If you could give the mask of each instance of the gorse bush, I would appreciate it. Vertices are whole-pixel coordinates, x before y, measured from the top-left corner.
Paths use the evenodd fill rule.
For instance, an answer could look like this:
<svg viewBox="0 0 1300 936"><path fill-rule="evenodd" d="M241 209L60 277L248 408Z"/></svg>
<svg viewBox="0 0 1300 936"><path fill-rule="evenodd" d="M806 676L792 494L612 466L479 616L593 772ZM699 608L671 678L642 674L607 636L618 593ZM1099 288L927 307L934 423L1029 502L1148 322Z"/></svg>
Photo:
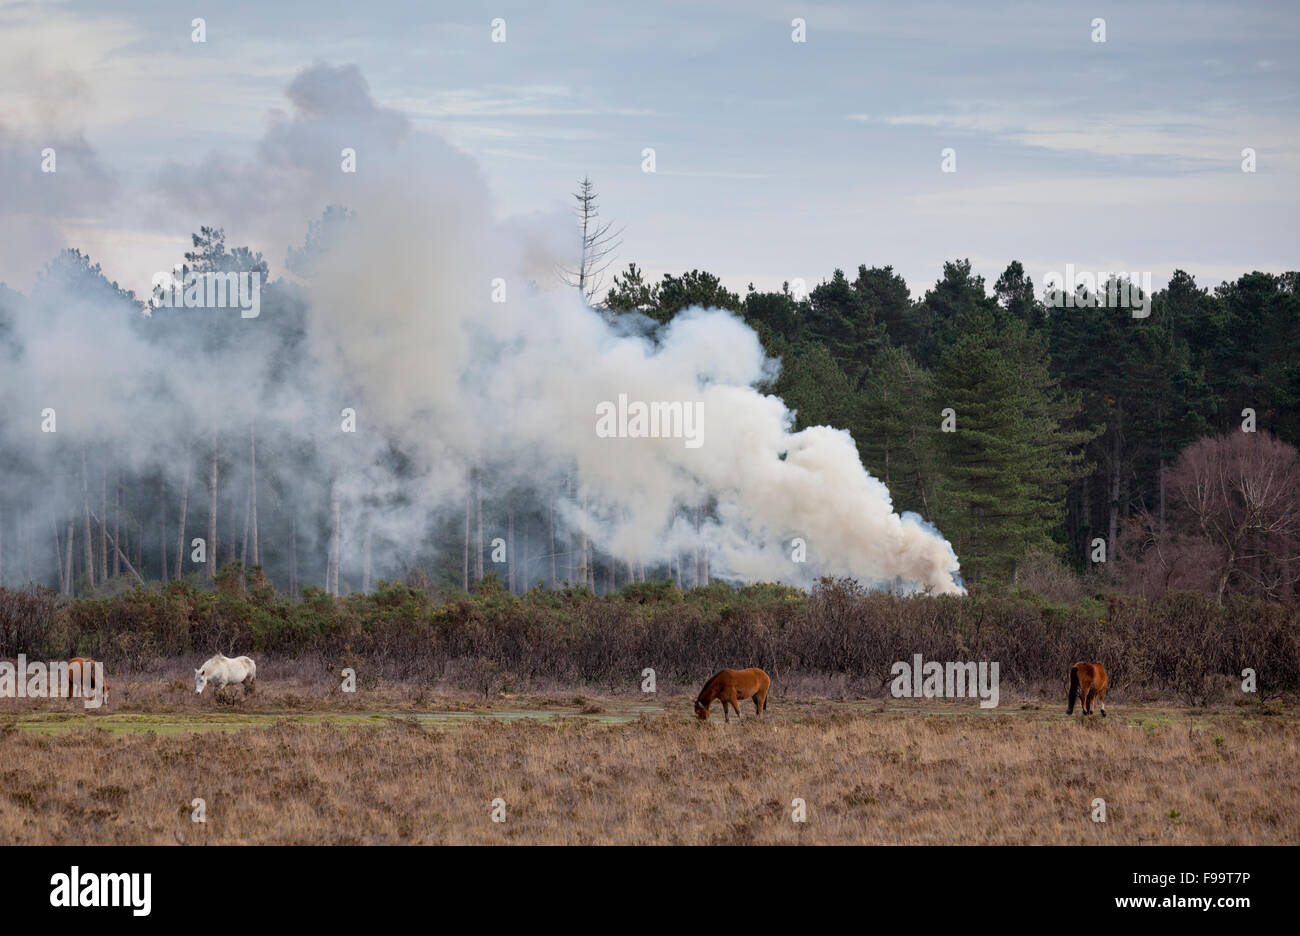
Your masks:
<svg viewBox="0 0 1300 936"><path fill-rule="evenodd" d="M978 592L968 597L903 597L866 590L851 580L824 580L809 593L771 583L732 588L722 583L682 593L670 582L638 583L599 598L583 587L553 591L538 587L516 597L489 582L473 592L434 596L418 588L385 580L370 593L334 598L318 588L306 588L301 601L292 601L261 583L255 572L245 588L239 575L225 576L215 591L176 581L163 588L140 587L111 597L69 601L46 589L0 592L0 657L63 658L82 653L122 668L143 668L158 658L228 654L323 655L330 660L363 659L405 678L527 685L530 680L626 685L648 666L667 681L700 681L721 667L762 666L778 679L803 676L844 676L858 693L878 693L888 685L891 664L921 654L926 661L998 661L1004 684L1025 686L1064 681L1070 664L1082 659L1103 661L1116 691L1170 694L1198 703L1247 668L1255 669L1261 694L1300 690L1300 607L1235 596L1222 605L1193 593L1172 593L1155 600L1119 594L1062 603L1022 589L1006 594Z"/></svg>

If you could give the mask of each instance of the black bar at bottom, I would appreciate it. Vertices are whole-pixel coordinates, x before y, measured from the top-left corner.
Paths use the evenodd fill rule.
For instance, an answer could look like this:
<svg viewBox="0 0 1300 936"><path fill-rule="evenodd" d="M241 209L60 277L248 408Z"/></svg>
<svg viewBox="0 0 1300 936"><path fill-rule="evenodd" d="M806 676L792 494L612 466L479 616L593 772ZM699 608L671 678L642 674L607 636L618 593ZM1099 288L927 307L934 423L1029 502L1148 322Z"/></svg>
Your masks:
<svg viewBox="0 0 1300 936"><path fill-rule="evenodd" d="M363 923L401 913L432 921L459 907L487 914L495 925L512 918L531 925L563 904L586 919L604 905L611 925L628 914L656 919L704 899L757 910L756 903L817 911L841 907L868 919L875 913L924 911L926 922L969 921L973 905L986 913L1049 905L1068 906L1074 912L1119 918L1185 920L1191 915L1228 924L1261 908L1276 913L1291 903L1281 896L1289 855L1276 847L1003 847L793 848L748 846L680 848L205 847L201 848L97 847L11 847L0 850L6 923L27 919L84 923L112 918L127 926L191 924L203 927L283 921L297 925Z"/></svg>

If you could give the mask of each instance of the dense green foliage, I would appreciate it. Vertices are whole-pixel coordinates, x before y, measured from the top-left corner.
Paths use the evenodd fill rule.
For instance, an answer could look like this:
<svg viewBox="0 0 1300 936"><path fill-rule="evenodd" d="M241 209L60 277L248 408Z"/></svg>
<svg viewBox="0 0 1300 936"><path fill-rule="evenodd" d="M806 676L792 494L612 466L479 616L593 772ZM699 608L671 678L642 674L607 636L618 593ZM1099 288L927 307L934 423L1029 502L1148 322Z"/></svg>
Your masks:
<svg viewBox="0 0 1300 936"><path fill-rule="evenodd" d="M851 430L866 468L887 483L898 509L917 511L954 543L967 582L1009 582L1030 550L1048 548L1080 568L1088 567L1095 538L1104 539L1109 560L1122 559L1126 526L1148 513L1163 519L1167 506L1162 474L1200 436L1239 431L1247 408L1255 412L1255 428L1295 446L1300 440L1300 274L1252 273L1207 292L1181 269L1153 298L1150 317L1135 318L1127 308L1046 307L1020 262L1010 263L990 292L965 260L947 263L934 286L915 300L893 268L860 268L852 281L839 269L805 296L751 289L742 301L701 271L649 285L635 266L616 280L606 303L614 311L636 310L662 322L690 303L732 308L757 330L769 354L782 359L782 372L772 389L797 413L799 427L828 423ZM1292 583L1267 593L1291 598ZM943 432L945 410L954 417Z"/></svg>

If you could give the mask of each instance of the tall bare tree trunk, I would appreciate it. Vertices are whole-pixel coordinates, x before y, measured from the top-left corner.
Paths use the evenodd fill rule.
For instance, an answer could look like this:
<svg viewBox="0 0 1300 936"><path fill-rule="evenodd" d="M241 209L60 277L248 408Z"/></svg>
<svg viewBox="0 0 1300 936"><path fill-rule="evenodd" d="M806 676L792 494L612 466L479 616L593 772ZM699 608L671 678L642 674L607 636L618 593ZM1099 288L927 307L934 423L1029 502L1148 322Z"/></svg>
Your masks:
<svg viewBox="0 0 1300 936"><path fill-rule="evenodd" d="M507 565L507 577L508 589L512 594L516 593L516 561L515 544L514 513L513 504L508 509Z"/></svg>
<svg viewBox="0 0 1300 936"><path fill-rule="evenodd" d="M469 591L470 546L471 536L472 492L472 481L466 486L465 493L463 552L462 587L464 591Z"/></svg>
<svg viewBox="0 0 1300 936"><path fill-rule="evenodd" d="M66 594L66 584L64 574L64 567L62 549L59 537L57 522L53 513L51 512L50 520L55 549L56 559L56 567L58 582L58 587L60 594Z"/></svg>
<svg viewBox="0 0 1300 936"><path fill-rule="evenodd" d="M90 517L86 446L83 442L82 449L82 477L84 520L84 538L85 568L86 578L88 587L93 589L95 585L95 560Z"/></svg>
<svg viewBox="0 0 1300 936"><path fill-rule="evenodd" d="M579 545L579 577L582 584L594 589L594 573L589 564L588 541L586 526L588 502L587 494L584 490Z"/></svg>
<svg viewBox="0 0 1300 936"><path fill-rule="evenodd" d="M120 541L122 502L122 484L121 471L119 470L116 477L115 488L114 528L113 535L114 541ZM121 576L121 557L115 548L113 560L113 577Z"/></svg>
<svg viewBox="0 0 1300 936"><path fill-rule="evenodd" d="M212 447L209 482L209 506L207 556L207 577L209 581L215 581L217 570L217 556L218 518L217 514L218 500L218 437L215 428L212 434Z"/></svg>
<svg viewBox="0 0 1300 936"><path fill-rule="evenodd" d="M251 496L251 507L252 565L257 566L261 565L260 542L259 538L258 515L257 470L255 434L254 428L250 426Z"/></svg>
<svg viewBox="0 0 1300 936"><path fill-rule="evenodd" d="M101 524L100 549L100 581L105 583L108 579L108 564L107 531L103 524ZM106 466L101 466L101 516L106 518L108 509L107 494L107 475Z"/></svg>
<svg viewBox="0 0 1300 936"><path fill-rule="evenodd" d="M168 533L166 526L166 487L165 480L160 480L159 489L159 523L160 537L159 541L160 551L160 561L161 581L164 586L169 582L167 555L168 551L167 547ZM101 528L106 536L106 531L101 523Z"/></svg>
<svg viewBox="0 0 1300 936"><path fill-rule="evenodd" d="M129 574L141 585L145 584L144 578L131 563L123 547L115 537L110 537L110 544L123 563L124 563ZM102 530L106 530L106 524L104 520L92 514L92 517ZM141 526L141 535L143 538L143 526Z"/></svg>
<svg viewBox="0 0 1300 936"><path fill-rule="evenodd" d="M576 551L574 547L574 533L570 530L566 538L566 581L571 584L578 584L575 572L575 559ZM576 482L573 476L566 475L565 484L565 493L567 498L572 499L575 493L575 486Z"/></svg>
<svg viewBox="0 0 1300 936"><path fill-rule="evenodd" d="M536 559L530 552L531 541L528 535L528 522L526 516L521 519L521 538L522 542L520 559L518 564L517 585L521 594L529 590L530 563Z"/></svg>
<svg viewBox="0 0 1300 936"><path fill-rule="evenodd" d="M192 457L187 453L184 480L181 497L175 570L177 578L183 577L184 561L185 550L187 545L186 540L186 523L188 507L188 501L192 463Z"/></svg>
<svg viewBox="0 0 1300 936"><path fill-rule="evenodd" d="M550 585L553 590L557 584L557 565L555 515L555 496L552 494L549 505L550 552Z"/></svg>
<svg viewBox="0 0 1300 936"><path fill-rule="evenodd" d="M67 584L67 595L71 597L75 595L74 560L74 538L75 523L70 520L67 527L66 544L66 569L65 580Z"/></svg>
<svg viewBox="0 0 1300 936"><path fill-rule="evenodd" d="M696 516L697 542L697 558L699 573L699 584L703 586L709 586L709 554L708 545L704 538L705 532L705 506L697 507Z"/></svg>
<svg viewBox="0 0 1300 936"><path fill-rule="evenodd" d="M698 587L702 584L701 577L701 561L699 537L700 529L699 512L699 508L696 508L694 519L694 527L696 535L693 546L692 569L692 587Z"/></svg>
<svg viewBox="0 0 1300 936"><path fill-rule="evenodd" d="M55 536L55 571L59 573L59 594L68 594L68 586L64 581L64 547L59 545L59 523L51 511L49 518L49 528Z"/></svg>
<svg viewBox="0 0 1300 936"><path fill-rule="evenodd" d="M475 495L477 522L477 534L475 564L475 574L476 580L482 580L484 575L483 554L484 548L482 490L482 468L480 463L475 472Z"/></svg>
<svg viewBox="0 0 1300 936"><path fill-rule="evenodd" d="M247 565L248 555L249 537L252 506L252 488L250 484L246 498L246 506L240 558L241 572L241 581L246 583L248 564Z"/></svg>
<svg viewBox="0 0 1300 936"><path fill-rule="evenodd" d="M1236 555L1235 549L1230 547L1227 553L1227 561L1220 574L1216 590L1216 602L1221 605L1223 602L1227 585L1235 569Z"/></svg>
<svg viewBox="0 0 1300 936"><path fill-rule="evenodd" d="M331 527L330 544L327 571L327 579L326 590L332 595L337 597L339 593L339 567L341 559L341 492L336 478L332 484L330 497Z"/></svg>

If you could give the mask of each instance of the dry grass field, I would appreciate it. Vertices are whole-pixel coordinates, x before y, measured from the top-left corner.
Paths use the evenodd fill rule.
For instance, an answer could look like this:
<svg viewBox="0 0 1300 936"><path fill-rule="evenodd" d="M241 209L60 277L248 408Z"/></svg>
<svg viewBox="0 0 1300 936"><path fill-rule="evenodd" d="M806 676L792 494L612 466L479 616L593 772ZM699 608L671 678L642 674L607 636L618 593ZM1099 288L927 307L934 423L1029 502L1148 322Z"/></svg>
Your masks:
<svg viewBox="0 0 1300 936"><path fill-rule="evenodd" d="M687 694L643 698L458 698L405 689L378 690L361 699L262 693L223 706L164 685L141 687L111 713L84 714L77 703L8 702L0 712L0 844L490 843L845 844L1300 843L1300 719L1291 707L1249 705L1192 709L1112 703L1108 719L1065 716L1063 701L1015 701L987 712L968 704L889 700L837 701L774 699L762 719L695 721ZM196 797L206 801L206 823L191 821ZM1106 800L1106 822L1091 821L1096 798ZM806 802L806 823L792 821L794 799ZM505 822L492 822L493 800L505 802Z"/></svg>

